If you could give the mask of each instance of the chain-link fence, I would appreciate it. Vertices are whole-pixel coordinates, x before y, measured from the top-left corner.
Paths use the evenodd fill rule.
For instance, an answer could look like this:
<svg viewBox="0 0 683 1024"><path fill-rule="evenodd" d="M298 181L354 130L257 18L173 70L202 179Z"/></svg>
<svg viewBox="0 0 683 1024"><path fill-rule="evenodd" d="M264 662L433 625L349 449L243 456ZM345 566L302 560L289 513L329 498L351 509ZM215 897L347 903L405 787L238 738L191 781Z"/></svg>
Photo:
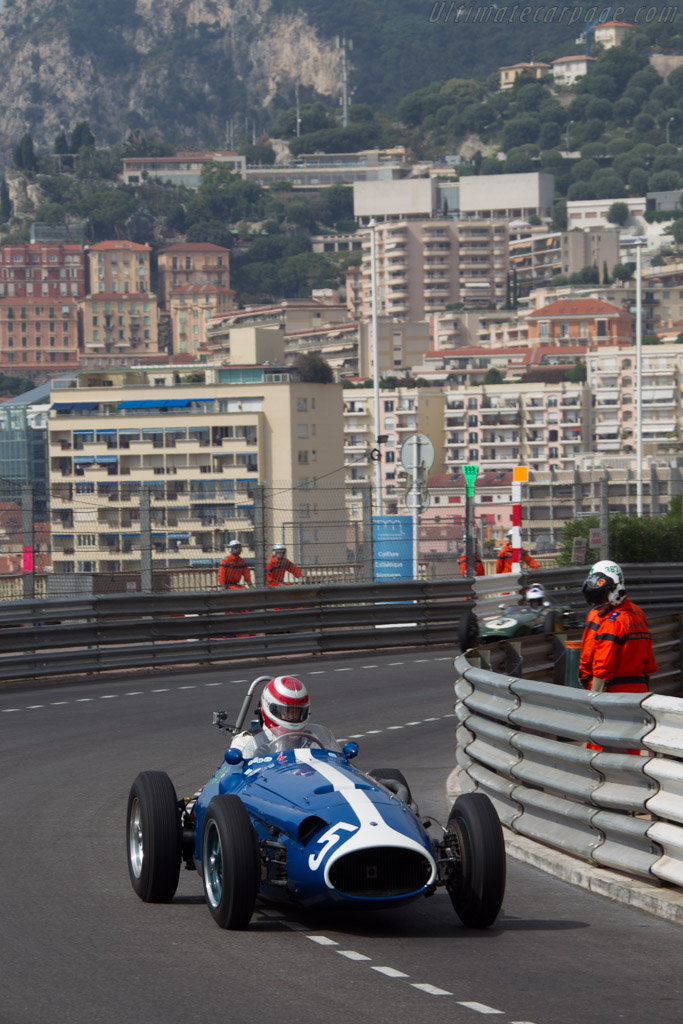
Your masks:
<svg viewBox="0 0 683 1024"><path fill-rule="evenodd" d="M374 578L373 520L377 495L366 481L271 481L259 484L250 479L138 482L109 478L104 463L94 481L92 467L82 480L44 484L0 480L0 599L139 591L185 591L218 589L217 569L232 539L238 539L255 586L266 584L265 569L275 543L285 544L288 559L301 569L300 577L285 572L284 584L367 582ZM465 518L464 489L450 488L434 493L418 521L417 575L425 580L460 576L459 557L463 550ZM495 555L509 522L509 503L477 505L475 512L477 542L488 574L494 571ZM554 555L535 551L542 565L554 564ZM415 523L411 511L398 502L395 511ZM403 578L416 575L415 561L412 557Z"/></svg>

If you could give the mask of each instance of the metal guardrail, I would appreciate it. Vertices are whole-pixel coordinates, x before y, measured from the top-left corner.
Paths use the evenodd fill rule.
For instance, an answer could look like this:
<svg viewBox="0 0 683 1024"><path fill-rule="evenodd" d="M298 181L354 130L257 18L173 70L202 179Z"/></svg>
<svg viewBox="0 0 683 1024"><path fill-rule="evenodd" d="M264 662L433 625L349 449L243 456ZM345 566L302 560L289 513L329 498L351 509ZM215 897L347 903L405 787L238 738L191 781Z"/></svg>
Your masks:
<svg viewBox="0 0 683 1024"><path fill-rule="evenodd" d="M597 864L649 879L683 885L683 699L669 695L675 674L678 694L681 690L681 614L651 620L655 655L661 668L652 681L652 689L663 688L664 694L594 694L552 681L556 665L547 672L545 681L526 675L539 664L539 650L555 654L562 643L559 637L529 637L511 644L501 643L456 657L456 759L463 791L484 791L494 803L502 822L511 830ZM515 657L524 673L510 674L504 665Z"/></svg>
<svg viewBox="0 0 683 1024"><path fill-rule="evenodd" d="M460 616L471 606L470 582L463 579L429 582L409 581L386 584L339 584L177 594L123 594L23 601L0 607L0 681L36 679L63 674L92 673L113 669L207 663L290 654L314 654L448 643L455 646Z"/></svg>

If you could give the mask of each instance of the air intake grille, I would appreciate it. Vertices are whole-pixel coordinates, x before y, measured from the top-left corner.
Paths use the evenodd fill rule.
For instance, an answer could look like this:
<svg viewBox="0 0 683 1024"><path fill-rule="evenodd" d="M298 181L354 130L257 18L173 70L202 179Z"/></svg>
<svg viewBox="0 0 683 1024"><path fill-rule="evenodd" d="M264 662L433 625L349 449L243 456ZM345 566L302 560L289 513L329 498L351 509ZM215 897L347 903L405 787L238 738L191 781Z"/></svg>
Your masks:
<svg viewBox="0 0 683 1024"><path fill-rule="evenodd" d="M415 892L426 886L430 878L431 866L426 857L417 852L403 849L380 847L353 852L339 859L330 869L330 882L339 892L349 895L363 897L387 897L405 895Z"/></svg>

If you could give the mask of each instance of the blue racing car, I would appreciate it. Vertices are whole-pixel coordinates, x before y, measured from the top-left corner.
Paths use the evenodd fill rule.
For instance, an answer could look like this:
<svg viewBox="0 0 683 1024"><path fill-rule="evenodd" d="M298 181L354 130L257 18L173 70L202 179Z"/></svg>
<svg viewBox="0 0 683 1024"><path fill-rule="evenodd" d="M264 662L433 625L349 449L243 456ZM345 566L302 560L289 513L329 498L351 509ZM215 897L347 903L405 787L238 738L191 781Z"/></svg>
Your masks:
<svg viewBox="0 0 683 1024"><path fill-rule="evenodd" d="M365 775L350 763L359 751L356 742L347 742L343 748L326 728L308 723L301 730L258 740L256 754L245 761L239 748L228 748L222 763L196 796L179 800L169 776L161 771L144 771L137 776L129 793L127 813L127 849L130 878L135 892L144 902L170 902L176 893L181 865L200 874L209 911L221 928L247 928L258 897L316 908L387 908L429 895L444 885L463 924L478 929L493 924L501 907L505 885L505 852L500 823L491 801L481 793L464 794L455 801L446 826L421 818L399 769L377 769ZM247 717L254 688L268 676L252 682L234 726L228 725L226 712L214 712L214 722L225 732L238 733Z"/></svg>

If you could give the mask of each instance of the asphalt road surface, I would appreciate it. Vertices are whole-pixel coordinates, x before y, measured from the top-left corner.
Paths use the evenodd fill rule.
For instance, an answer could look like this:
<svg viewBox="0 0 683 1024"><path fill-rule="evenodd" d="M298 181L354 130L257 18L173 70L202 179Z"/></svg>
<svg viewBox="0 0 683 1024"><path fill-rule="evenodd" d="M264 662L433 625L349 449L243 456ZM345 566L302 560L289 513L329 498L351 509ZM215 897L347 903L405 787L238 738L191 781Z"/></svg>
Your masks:
<svg viewBox="0 0 683 1024"><path fill-rule="evenodd" d="M463 929L445 892L393 911L317 916L260 902L248 931L228 932L218 929L205 907L199 875L184 870L172 905L143 905L129 885L125 845L126 800L131 782L141 769L167 770L180 795L191 795L221 762L226 740L211 724L212 710L238 711L248 681L265 672L299 674L312 692L313 720L326 725L341 739L357 738L359 768L401 767L424 814L446 818L445 784L454 763L453 671L451 654L413 652L291 661L277 665L133 674L103 680L0 690L0 777L2 784L0 959L0 1024L190 1024L268 1020L303 1023L365 1021L405 1024L435 1020L474 1024L488 1016L509 1024L608 1024L621 1021L678 1024L682 1017L679 928L510 861L504 909L496 926L484 932Z"/></svg>

